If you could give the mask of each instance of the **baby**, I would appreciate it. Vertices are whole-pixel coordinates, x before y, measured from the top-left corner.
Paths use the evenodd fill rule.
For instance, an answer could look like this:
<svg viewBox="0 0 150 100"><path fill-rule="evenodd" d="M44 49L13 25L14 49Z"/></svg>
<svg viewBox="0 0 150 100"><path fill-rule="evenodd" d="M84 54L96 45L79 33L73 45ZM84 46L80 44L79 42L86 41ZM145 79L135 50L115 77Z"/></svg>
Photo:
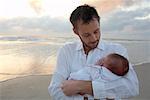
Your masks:
<svg viewBox="0 0 150 100"><path fill-rule="evenodd" d="M70 75L69 79L76 80L93 80L105 82L110 82L120 78L122 78L122 76L126 75L129 69L129 64L128 60L124 57L116 53L112 53L110 54L109 54L105 57L104 57L101 59L97 61L95 65L89 65L78 71L70 74ZM108 94L108 98L107 99L105 98L99 98L97 99L107 100L116 98L116 96L112 93L110 94ZM88 98L91 98L91 96L88 96ZM79 93L80 95L83 93Z"/></svg>
<svg viewBox="0 0 150 100"><path fill-rule="evenodd" d="M113 73L119 76L123 76L128 72L129 68L129 64L128 60L124 57L118 54L114 53L110 54L103 58L99 60L96 64L97 65L101 66L106 68Z"/></svg>

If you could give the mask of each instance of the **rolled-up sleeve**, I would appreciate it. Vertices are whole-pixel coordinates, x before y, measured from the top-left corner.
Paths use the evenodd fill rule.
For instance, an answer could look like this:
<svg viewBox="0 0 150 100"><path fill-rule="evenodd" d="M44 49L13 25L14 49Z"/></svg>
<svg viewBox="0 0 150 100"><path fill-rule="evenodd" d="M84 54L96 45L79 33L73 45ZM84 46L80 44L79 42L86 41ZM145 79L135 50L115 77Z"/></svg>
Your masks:
<svg viewBox="0 0 150 100"><path fill-rule="evenodd" d="M69 74L70 74L68 65L67 60L67 59L64 48L61 48L58 53L56 65L56 69L52 77L51 82L48 88L49 93L50 95L53 99L54 100L73 100L73 97L66 96L63 92L62 93L61 86L62 82L68 78Z"/></svg>

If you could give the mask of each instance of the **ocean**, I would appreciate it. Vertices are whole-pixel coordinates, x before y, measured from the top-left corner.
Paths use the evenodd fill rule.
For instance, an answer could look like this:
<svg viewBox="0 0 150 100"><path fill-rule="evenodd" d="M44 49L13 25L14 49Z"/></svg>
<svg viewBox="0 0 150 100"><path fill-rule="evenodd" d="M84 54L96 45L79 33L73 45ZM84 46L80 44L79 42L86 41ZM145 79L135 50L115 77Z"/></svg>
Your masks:
<svg viewBox="0 0 150 100"><path fill-rule="evenodd" d="M25 36L0 36L0 82L19 77L22 77L30 75L46 75L51 74L54 72L56 61L56 57L58 49L59 49L65 42L74 41L78 38L71 36L66 37L64 36L46 37ZM150 39L147 37L142 38L140 37L128 35L120 37L117 35L111 35L107 34L103 36L102 35L102 39L109 42L114 42L119 43L126 47L128 51L130 62L134 65L150 62Z"/></svg>

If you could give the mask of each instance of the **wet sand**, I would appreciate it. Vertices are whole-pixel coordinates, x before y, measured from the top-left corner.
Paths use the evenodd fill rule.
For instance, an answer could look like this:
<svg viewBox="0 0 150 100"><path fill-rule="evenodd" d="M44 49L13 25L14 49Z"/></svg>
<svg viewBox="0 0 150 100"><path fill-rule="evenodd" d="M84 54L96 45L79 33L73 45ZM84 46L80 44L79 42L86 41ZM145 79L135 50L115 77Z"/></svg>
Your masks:
<svg viewBox="0 0 150 100"><path fill-rule="evenodd" d="M133 99L130 100L150 100L150 63L146 63L146 64L137 65L135 68L136 71L138 76L140 88L140 92L139 96L138 96Z"/></svg>
<svg viewBox="0 0 150 100"><path fill-rule="evenodd" d="M51 75L43 75L38 76L29 76L17 78L8 80L0 83L0 100L52 100L48 93L48 89L47 89L51 79ZM150 94L149 96L150 90L150 63L147 63L145 64L138 65L134 67L137 73L139 79L140 85L140 95L129 100L150 100Z"/></svg>

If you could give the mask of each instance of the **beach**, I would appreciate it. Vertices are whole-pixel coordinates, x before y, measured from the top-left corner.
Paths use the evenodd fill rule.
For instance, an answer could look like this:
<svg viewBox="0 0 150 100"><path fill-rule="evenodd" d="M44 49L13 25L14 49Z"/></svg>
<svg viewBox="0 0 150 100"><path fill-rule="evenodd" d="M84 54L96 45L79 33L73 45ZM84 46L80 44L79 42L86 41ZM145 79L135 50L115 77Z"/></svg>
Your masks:
<svg viewBox="0 0 150 100"><path fill-rule="evenodd" d="M9 37L10 39L0 41L0 100L52 100L48 92L48 87L50 83L52 75L54 71L56 63L56 59L57 52L62 45L67 41L74 41L75 39L76 38L64 37L53 37L49 38L46 40L34 41L38 39L33 39L31 42L27 37L27 41L18 40L10 41L13 37ZM133 64L135 69L137 73L140 84L140 95L130 99L133 100L149 100L150 98L150 86L149 84L150 80L149 76L150 76L149 70L150 72L150 57L150 44L149 40L144 40L134 39L136 40L129 39L125 40L124 38L119 40L120 39L112 39L111 37L107 39L105 39L109 42L114 42L122 44L123 46L127 48L128 53L130 62ZM26 40L26 36L25 39Z"/></svg>
<svg viewBox="0 0 150 100"><path fill-rule="evenodd" d="M50 97L48 93L48 86L50 82L51 78L51 75L41 75L37 76L29 76L16 78L8 80L4 82L0 83L0 100L51 100Z"/></svg>
<svg viewBox="0 0 150 100"><path fill-rule="evenodd" d="M48 93L48 86L50 82L51 78L52 75L36 75L38 76L31 75L33 76L29 76L16 78L1 82L0 85L0 100L52 100ZM140 87L140 95L130 99L131 100L149 100L150 98L150 94L149 96L150 90L150 86L149 84L150 80L149 76L150 76L149 70L150 72L150 63L144 63L146 64L142 64L134 66L135 69L137 73L139 81Z"/></svg>
<svg viewBox="0 0 150 100"><path fill-rule="evenodd" d="M150 30L149 26L150 20L150 0L64 0L16 0L0 0L0 100L52 100L51 94L47 91L53 76L58 69L62 71L62 77L66 71L68 72L66 80L69 78L70 74L78 70L74 63L78 59L78 64L80 68L93 65L100 59L110 53L118 53L126 57L135 70L134 74L138 76L140 89L140 93L137 97L127 98L130 100L150 100ZM125 90L130 88L129 94L134 93L132 89L133 83L126 76L130 76L133 80L132 73L129 73L124 77L128 83ZM112 95L119 97L111 92L116 92L115 89L108 91L111 93L106 92L109 97ZM111 86L104 85L104 89L108 88L110 89L116 86L110 84ZM119 92L123 89L118 85L118 92L123 94L128 92ZM105 91L98 90L97 93L101 92L105 93ZM126 84L123 80L119 84ZM80 48L80 50L76 50L76 46ZM103 80L107 79L101 75ZM75 52L73 56L71 51ZM59 96L61 94L57 93L55 94ZM66 57L71 55L74 57ZM62 60L60 56L63 56ZM101 71L97 72L101 74ZM95 76L98 73L94 73ZM105 42L103 46L103 42Z"/></svg>

